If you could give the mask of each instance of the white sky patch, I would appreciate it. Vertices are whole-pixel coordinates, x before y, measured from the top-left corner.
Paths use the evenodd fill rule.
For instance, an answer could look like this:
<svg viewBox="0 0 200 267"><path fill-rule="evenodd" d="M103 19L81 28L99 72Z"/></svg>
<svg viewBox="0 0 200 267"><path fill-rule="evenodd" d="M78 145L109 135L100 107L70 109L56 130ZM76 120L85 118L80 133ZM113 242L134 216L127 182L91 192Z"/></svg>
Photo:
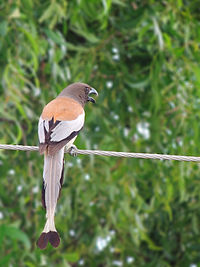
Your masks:
<svg viewBox="0 0 200 267"><path fill-rule="evenodd" d="M175 106L174 102L170 101L169 104L172 109L176 107Z"/></svg>
<svg viewBox="0 0 200 267"><path fill-rule="evenodd" d="M133 110L132 106L128 106L128 112L132 113L133 111Z"/></svg>
<svg viewBox="0 0 200 267"><path fill-rule="evenodd" d="M67 163L67 167L71 168L72 166L73 168L73 163L68 161Z"/></svg>
<svg viewBox="0 0 200 267"><path fill-rule="evenodd" d="M109 88L109 89L113 87L113 81L107 81L106 84L107 88Z"/></svg>
<svg viewBox="0 0 200 267"><path fill-rule="evenodd" d="M75 236L75 232L72 228L69 232L69 234L72 238L73 237Z"/></svg>
<svg viewBox="0 0 200 267"><path fill-rule="evenodd" d="M183 140L182 139L178 139L178 141L177 141L179 146L183 146Z"/></svg>
<svg viewBox="0 0 200 267"><path fill-rule="evenodd" d="M96 246L99 251L103 251L106 247L108 243L106 239L101 237L98 237L96 241Z"/></svg>
<svg viewBox="0 0 200 267"><path fill-rule="evenodd" d="M126 258L126 262L129 264L133 263L135 261L134 257L129 256Z"/></svg>
<svg viewBox="0 0 200 267"><path fill-rule="evenodd" d="M37 87L35 87L33 91L35 97L38 97L41 93L41 89Z"/></svg>
<svg viewBox="0 0 200 267"><path fill-rule="evenodd" d="M117 61L120 60L120 55L118 54L116 54L112 56L113 60Z"/></svg>
<svg viewBox="0 0 200 267"><path fill-rule="evenodd" d="M133 140L136 141L140 138L139 137L137 133L136 132L133 136Z"/></svg>
<svg viewBox="0 0 200 267"><path fill-rule="evenodd" d="M23 187L21 186L23 185L18 185L17 188L17 192L21 192Z"/></svg>
<svg viewBox="0 0 200 267"><path fill-rule="evenodd" d="M116 121L117 120L119 119L119 115L115 114L114 113L113 117Z"/></svg>
<svg viewBox="0 0 200 267"><path fill-rule="evenodd" d="M108 235L106 238L107 243L111 241L111 236Z"/></svg>
<svg viewBox="0 0 200 267"><path fill-rule="evenodd" d="M95 127L95 132L99 132L100 131L100 127L98 126Z"/></svg>
<svg viewBox="0 0 200 267"><path fill-rule="evenodd" d="M111 241L113 236L115 235L115 231L114 230L110 230L108 235L104 237L99 236L98 238L97 236L96 243L96 247L99 252L103 251L108 245Z"/></svg>
<svg viewBox="0 0 200 267"><path fill-rule="evenodd" d="M111 263L115 266L119 266L119 267L123 266L123 265L122 261L115 260Z"/></svg>
<svg viewBox="0 0 200 267"><path fill-rule="evenodd" d="M76 160L78 165L81 165L81 159L80 158L76 158L78 159Z"/></svg>
<svg viewBox="0 0 200 267"><path fill-rule="evenodd" d="M90 180L90 175L89 174L85 174L85 179L86 181Z"/></svg>
<svg viewBox="0 0 200 267"><path fill-rule="evenodd" d="M78 263L78 264L82 266L83 264L84 266L85 261L82 259L80 259Z"/></svg>
<svg viewBox="0 0 200 267"><path fill-rule="evenodd" d="M149 123L147 122L139 122L137 125L137 130L140 135L146 140L148 140L150 137Z"/></svg>
<svg viewBox="0 0 200 267"><path fill-rule="evenodd" d="M109 249L111 253L114 253L115 251L115 249L116 248L112 247Z"/></svg>
<svg viewBox="0 0 200 267"><path fill-rule="evenodd" d="M39 186L37 185L33 187L32 192L36 194L37 193L39 192Z"/></svg>
<svg viewBox="0 0 200 267"><path fill-rule="evenodd" d="M175 141L172 142L172 146L175 150L177 147L177 143L176 145Z"/></svg>
<svg viewBox="0 0 200 267"><path fill-rule="evenodd" d="M2 212L0 210L0 220L4 218L4 216Z"/></svg>
<svg viewBox="0 0 200 267"><path fill-rule="evenodd" d="M112 52L116 54L117 53L119 53L119 51L117 47L113 47L112 50Z"/></svg>
<svg viewBox="0 0 200 267"><path fill-rule="evenodd" d="M92 200L89 204L90 207L94 206L94 204L95 204Z"/></svg>
<svg viewBox="0 0 200 267"><path fill-rule="evenodd" d="M111 236L114 236L116 232L114 231L116 230L110 230L109 232Z"/></svg>
<svg viewBox="0 0 200 267"><path fill-rule="evenodd" d="M116 47L114 47L113 46L112 51L114 55L112 56L113 60L117 61L120 60L119 49Z"/></svg>
<svg viewBox="0 0 200 267"><path fill-rule="evenodd" d="M173 134L171 133L173 132L169 129L166 129L166 133L169 135Z"/></svg>
<svg viewBox="0 0 200 267"><path fill-rule="evenodd" d="M10 169L8 172L8 174L13 175L15 174L15 170L14 169Z"/></svg>
<svg viewBox="0 0 200 267"><path fill-rule="evenodd" d="M112 117L116 120L120 119L119 118L119 115L113 112L110 113L111 117Z"/></svg>
<svg viewBox="0 0 200 267"><path fill-rule="evenodd" d="M94 149L98 149L98 145L96 144L94 144L93 147Z"/></svg>
<svg viewBox="0 0 200 267"><path fill-rule="evenodd" d="M126 126L123 130L124 137L127 137L130 131L131 130L127 127Z"/></svg>

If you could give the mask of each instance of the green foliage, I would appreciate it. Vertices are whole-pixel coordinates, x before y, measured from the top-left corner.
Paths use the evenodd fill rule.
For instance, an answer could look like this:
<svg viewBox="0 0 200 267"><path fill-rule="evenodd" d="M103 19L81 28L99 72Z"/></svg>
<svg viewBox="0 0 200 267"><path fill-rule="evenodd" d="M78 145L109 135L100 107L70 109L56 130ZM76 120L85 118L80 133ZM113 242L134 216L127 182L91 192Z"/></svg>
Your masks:
<svg viewBox="0 0 200 267"><path fill-rule="evenodd" d="M39 1L28 0L10 1L2 0L0 4L0 91L1 95L0 116L0 143L34 145L38 144L37 129L38 119L44 105L58 94L67 84L77 81L82 81L90 84L100 92L96 105L86 106L86 122L84 130L77 139L76 145L81 148L190 155L199 155L200 109L200 65L199 42L200 37L199 2L194 0L162 1L79 0ZM66 155L65 182L57 210L56 224L62 239L60 247L55 250L49 246L47 250L41 251L36 247L35 242L44 225L45 214L40 202L40 190L42 182L42 158L35 152L0 151L1 162L0 215L0 266L143 266L147 267L192 266L199 266L200 230L200 194L199 165L195 163L183 163L147 160L80 156L76 160Z"/></svg>

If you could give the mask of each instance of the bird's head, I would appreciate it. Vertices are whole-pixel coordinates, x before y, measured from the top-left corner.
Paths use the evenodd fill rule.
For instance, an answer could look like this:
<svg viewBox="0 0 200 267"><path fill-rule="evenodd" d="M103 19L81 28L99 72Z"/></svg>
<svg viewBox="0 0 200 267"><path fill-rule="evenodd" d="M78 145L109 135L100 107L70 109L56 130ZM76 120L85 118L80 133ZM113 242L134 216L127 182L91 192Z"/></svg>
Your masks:
<svg viewBox="0 0 200 267"><path fill-rule="evenodd" d="M61 96L71 97L72 98L78 102L83 106L88 102L96 103L94 102L96 102L94 98L89 95L94 94L98 96L98 92L93 88L87 84L78 82L76 83L71 84L64 89L58 96L58 97Z"/></svg>

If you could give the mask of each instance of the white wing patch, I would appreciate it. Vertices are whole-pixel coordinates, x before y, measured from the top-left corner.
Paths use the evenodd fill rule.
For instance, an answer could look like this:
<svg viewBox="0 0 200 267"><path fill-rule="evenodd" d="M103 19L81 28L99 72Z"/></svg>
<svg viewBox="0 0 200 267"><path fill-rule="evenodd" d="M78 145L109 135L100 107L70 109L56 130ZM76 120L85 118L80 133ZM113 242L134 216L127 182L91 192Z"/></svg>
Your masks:
<svg viewBox="0 0 200 267"><path fill-rule="evenodd" d="M54 142L58 142L61 141L69 136L74 132L76 132L80 131L84 124L85 114L85 113L80 114L75 120L67 121L61 121L55 128L54 127L50 136L50 141ZM45 129L48 133L49 129L49 122L48 120L44 120L40 117L38 125L38 129L39 141L41 143L45 143Z"/></svg>
<svg viewBox="0 0 200 267"><path fill-rule="evenodd" d="M51 141L58 142L66 138L75 131L78 131L83 127L84 123L84 119L85 115L84 113L80 115L74 120L70 121L61 121L52 131L51 137Z"/></svg>
<svg viewBox="0 0 200 267"><path fill-rule="evenodd" d="M44 120L40 117L38 125L38 131L39 141L40 143L44 143L45 142L45 138L44 125Z"/></svg>

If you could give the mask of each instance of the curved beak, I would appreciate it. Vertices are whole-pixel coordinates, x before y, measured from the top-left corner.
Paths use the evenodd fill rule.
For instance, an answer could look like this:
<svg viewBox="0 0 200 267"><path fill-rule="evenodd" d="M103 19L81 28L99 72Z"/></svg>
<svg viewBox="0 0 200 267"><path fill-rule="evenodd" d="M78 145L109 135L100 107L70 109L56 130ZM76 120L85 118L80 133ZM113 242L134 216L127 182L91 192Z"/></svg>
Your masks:
<svg viewBox="0 0 200 267"><path fill-rule="evenodd" d="M98 96L98 92L93 88L91 88L89 92L89 95L94 94ZM89 96L88 97L88 101L93 102L91 103L96 103L95 99Z"/></svg>

